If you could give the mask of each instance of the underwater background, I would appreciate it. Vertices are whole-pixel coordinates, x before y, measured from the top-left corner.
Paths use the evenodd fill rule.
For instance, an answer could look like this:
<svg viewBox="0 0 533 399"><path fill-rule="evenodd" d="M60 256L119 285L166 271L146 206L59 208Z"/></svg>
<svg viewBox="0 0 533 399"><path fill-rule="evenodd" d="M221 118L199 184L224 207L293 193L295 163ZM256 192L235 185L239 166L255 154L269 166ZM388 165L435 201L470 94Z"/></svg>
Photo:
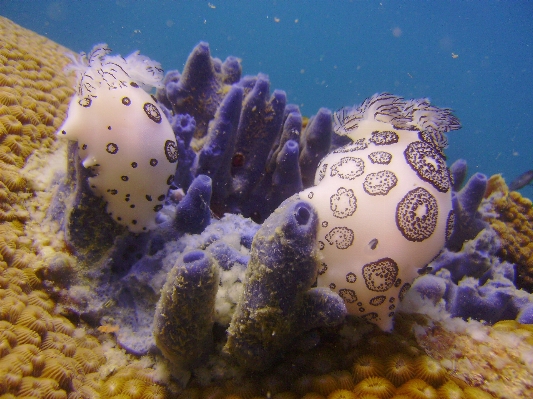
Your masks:
<svg viewBox="0 0 533 399"><path fill-rule="evenodd" d="M89 50L96 43L105 42L118 54L126 55L136 50L161 63L165 70L181 69L190 51L200 40L209 42L212 56L224 59L231 54L242 59L243 75L262 72L269 75L272 86L286 91L289 103L299 104L303 115L312 116L321 107L334 109L359 103L374 93L387 91L407 98L428 97L435 106L452 108L461 121L462 129L449 135L450 145L446 153L450 163L461 157L469 162L469 175L478 172L490 175L501 172L508 182L533 167L532 125L533 117L533 3L528 1L435 2L417 1L336 1L332 2L312 1L118 1L81 2L67 1L0 1L0 14L76 52ZM529 197L533 194L533 187L525 187L522 192Z"/></svg>
<svg viewBox="0 0 533 399"><path fill-rule="evenodd" d="M0 3L0 398L210 398L336 399L425 397L430 398L520 398L533 396L533 223L532 184L515 191L506 185L531 167L532 28L530 3L330 2L7 2ZM419 246L406 252L424 255L420 270L409 256L409 274L391 251L397 241L381 235L385 230ZM151 81L133 78L135 67L162 79L156 65L142 56L159 61L168 74L152 98L138 87ZM370 260L356 273L341 274L340 283L327 273L365 258L348 252L360 244ZM134 138L155 122L167 132L136 147ZM136 178L155 181L154 191L128 192ZM127 135L99 146L100 130ZM111 164L85 158L95 145ZM352 142L337 135L367 129L367 135ZM401 124L421 130L409 145ZM105 61L108 51L126 56L138 49L142 55ZM72 75L63 69L70 59L78 76L76 96ZM126 97L105 97L117 83ZM345 318L349 302L363 317ZM92 49L89 62L73 54ZM440 241L429 249L436 223ZM361 225L351 223L362 214L372 217ZM96 178L110 178L105 194ZM368 161L346 156L353 151L364 158L368 147ZM402 187L411 190L400 199L393 197ZM321 189L311 188L315 169ZM388 126L369 129L370 119ZM391 159L409 166L404 174ZM89 78L103 91L92 93ZM137 90L146 96L138 109ZM383 216L386 226L376 221L375 212ZM444 159L445 132L450 142ZM395 117L391 128L383 116ZM141 198L148 212L139 212ZM375 322L387 317L388 325Z"/></svg>

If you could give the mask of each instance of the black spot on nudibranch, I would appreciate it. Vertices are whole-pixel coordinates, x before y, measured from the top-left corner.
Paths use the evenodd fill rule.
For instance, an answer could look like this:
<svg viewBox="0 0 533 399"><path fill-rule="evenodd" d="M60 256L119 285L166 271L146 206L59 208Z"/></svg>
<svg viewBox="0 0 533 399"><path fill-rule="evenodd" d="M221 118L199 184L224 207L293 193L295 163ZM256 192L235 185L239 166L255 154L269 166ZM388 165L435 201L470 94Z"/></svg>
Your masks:
<svg viewBox="0 0 533 399"><path fill-rule="evenodd" d="M337 249L345 249L352 245L354 238L354 232L350 229L346 227L334 227L330 232L326 234L325 238L330 245L336 244Z"/></svg>
<svg viewBox="0 0 533 399"><path fill-rule="evenodd" d="M377 321L380 319L378 314L375 312L371 312L362 316L361 316L365 321L370 322L372 323Z"/></svg>
<svg viewBox="0 0 533 399"><path fill-rule="evenodd" d="M137 162L132 162L131 164L132 168L137 168L138 165Z"/></svg>
<svg viewBox="0 0 533 399"><path fill-rule="evenodd" d="M153 208L155 212L158 212L164 207L160 204L157 205Z"/></svg>
<svg viewBox="0 0 533 399"><path fill-rule="evenodd" d="M333 216L342 219L353 215L356 210L357 206L357 200L353 191L353 190L342 187L337 189L337 193L332 195L330 198L330 208L333 213Z"/></svg>
<svg viewBox="0 0 533 399"><path fill-rule="evenodd" d="M430 237L436 228L438 213L438 204L433 195L423 188L419 187L408 192L397 205L396 216L396 223L398 228L402 234L407 240L415 242L420 242Z"/></svg>
<svg viewBox="0 0 533 399"><path fill-rule="evenodd" d="M111 126L108 126L107 130L108 128L108 130L112 130Z"/></svg>
<svg viewBox="0 0 533 399"><path fill-rule="evenodd" d="M325 176L328 165L329 164L324 164L317 170L318 176L318 181L320 182Z"/></svg>
<svg viewBox="0 0 533 399"><path fill-rule="evenodd" d="M130 82L130 86L135 88L139 88L139 85L135 82Z"/></svg>
<svg viewBox="0 0 533 399"><path fill-rule="evenodd" d="M440 192L446 193L450 187L450 174L446 166L445 160L436 149L434 146L422 141L416 141L409 144L404 152L405 159L412 169L416 172L420 179L429 183L433 186Z"/></svg>
<svg viewBox="0 0 533 399"><path fill-rule="evenodd" d="M112 195L114 195L118 194L118 191L116 189L112 189L107 191Z"/></svg>
<svg viewBox="0 0 533 399"><path fill-rule="evenodd" d="M145 196L148 201L152 201L152 196L151 195L147 195Z"/></svg>
<svg viewBox="0 0 533 399"><path fill-rule="evenodd" d="M393 286L396 280L399 270L398 266L394 260L390 258L382 258L375 262L369 263L363 266L362 271L366 287L371 291L380 292L385 292Z"/></svg>
<svg viewBox="0 0 533 399"><path fill-rule="evenodd" d="M129 180L128 176L121 176L121 180L124 181L128 181Z"/></svg>
<svg viewBox="0 0 533 399"><path fill-rule="evenodd" d="M163 201L165 199L165 195L161 194L163 195L158 196L158 201Z"/></svg>
<svg viewBox="0 0 533 399"><path fill-rule="evenodd" d="M67 134L65 130L61 130L63 131L61 132L64 136L65 135Z"/></svg>
<svg viewBox="0 0 533 399"><path fill-rule="evenodd" d="M127 97L123 97L121 101L123 105L129 106L130 104L131 106L131 100Z"/></svg>
<svg viewBox="0 0 533 399"><path fill-rule="evenodd" d="M447 219L446 232L446 240L447 242L450 238L453 232L455 224L455 215L453 210L451 210L448 215Z"/></svg>
<svg viewBox="0 0 533 399"><path fill-rule="evenodd" d="M382 295L371 298L369 301L370 305L375 306L379 306L384 303L385 299L386 301L386 296Z"/></svg>
<svg viewBox="0 0 533 399"><path fill-rule="evenodd" d="M113 143L108 143L106 147L106 151L110 154L114 154L113 155L117 153L119 149L117 144Z"/></svg>
<svg viewBox="0 0 533 399"><path fill-rule="evenodd" d="M378 239L375 238L371 240L370 241L368 245L371 250L375 250L377 248L378 244Z"/></svg>
<svg viewBox="0 0 533 399"><path fill-rule="evenodd" d="M373 164L382 164L386 165L390 163L392 159L392 154L389 153L384 151L376 151L369 154L368 157Z"/></svg>
<svg viewBox="0 0 533 399"><path fill-rule="evenodd" d="M388 145L394 144L398 142L399 138L398 134L392 131L376 131L372 132L371 137L369 141L379 146Z"/></svg>
<svg viewBox="0 0 533 399"><path fill-rule="evenodd" d="M405 296L405 295L411 286L409 283L405 283L400 290L399 294L398 296L400 301L404 301L403 300Z"/></svg>
<svg viewBox="0 0 533 399"><path fill-rule="evenodd" d="M350 272L346 274L346 281L349 283L355 283L357 279L357 277L354 272Z"/></svg>
<svg viewBox="0 0 533 399"><path fill-rule="evenodd" d="M398 181L397 178L393 172L387 170L383 170L375 173L370 173L366 176L363 184L363 188L366 193L373 196L380 195L387 195L391 189L395 187Z"/></svg>
<svg viewBox="0 0 533 399"><path fill-rule="evenodd" d="M157 159L152 158L149 162L152 167L155 167L158 163Z"/></svg>
<svg viewBox="0 0 533 399"><path fill-rule="evenodd" d="M149 118L150 119L156 123L161 123L162 119L161 115L159 111L155 105L151 103L146 103L143 105L143 109L146 114Z"/></svg>
<svg viewBox="0 0 533 399"><path fill-rule="evenodd" d="M344 146L333 151L332 153L347 153L356 151L360 151L366 149L369 145L365 142L365 138L361 138L352 143L345 145Z"/></svg>
<svg viewBox="0 0 533 399"><path fill-rule="evenodd" d="M178 158L178 150L176 142L172 140L168 140L165 142L164 149L167 160L171 163L173 163L177 162Z"/></svg>
<svg viewBox="0 0 533 399"><path fill-rule="evenodd" d="M332 165L330 175L331 177L338 176L342 179L352 180L364 173L364 162L361 158L349 157L343 157L340 161Z"/></svg>
<svg viewBox="0 0 533 399"><path fill-rule="evenodd" d="M84 98L79 100L79 105L83 107L90 107L92 103L92 100L90 98L86 97Z"/></svg>
<svg viewBox="0 0 533 399"><path fill-rule="evenodd" d="M345 301L349 303L353 303L357 301L357 296L354 290L348 289L340 289L339 292L338 291L340 297Z"/></svg>
<svg viewBox="0 0 533 399"><path fill-rule="evenodd" d="M82 150L86 150L88 148L87 144L83 144L81 148Z"/></svg>
<svg viewBox="0 0 533 399"><path fill-rule="evenodd" d="M174 175L170 175L167 179L166 183L167 185L171 185L174 179Z"/></svg>
<svg viewBox="0 0 533 399"><path fill-rule="evenodd" d="M333 290L336 288L336 284L332 283L330 283L329 287L332 291Z"/></svg>

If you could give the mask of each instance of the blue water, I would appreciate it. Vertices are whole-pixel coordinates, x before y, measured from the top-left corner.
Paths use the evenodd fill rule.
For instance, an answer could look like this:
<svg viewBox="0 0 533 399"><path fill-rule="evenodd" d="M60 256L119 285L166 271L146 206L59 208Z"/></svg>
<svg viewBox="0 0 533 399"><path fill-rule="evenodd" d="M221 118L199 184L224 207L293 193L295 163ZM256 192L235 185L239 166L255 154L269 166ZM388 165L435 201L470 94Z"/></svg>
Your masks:
<svg viewBox="0 0 533 399"><path fill-rule="evenodd" d="M0 0L0 14L75 51L89 51L94 44L106 41L115 52L125 55L137 49L162 63L164 70L182 69L188 53L201 40L209 42L213 56L223 59L230 54L241 58L245 74L267 73L270 77L271 87L286 90L289 101L300 105L303 115L311 116L322 106L333 109L361 102L372 93L386 91L406 97L429 97L434 105L453 108L463 124L463 129L449 134L450 144L447 154L450 161L460 158L468 160L470 174L480 171L488 175L501 172L509 181L533 166L533 2L525 1L424 2L418 1L345 2L341 1L189 1L10 1ZM533 197L533 185L522 189L524 195Z"/></svg>

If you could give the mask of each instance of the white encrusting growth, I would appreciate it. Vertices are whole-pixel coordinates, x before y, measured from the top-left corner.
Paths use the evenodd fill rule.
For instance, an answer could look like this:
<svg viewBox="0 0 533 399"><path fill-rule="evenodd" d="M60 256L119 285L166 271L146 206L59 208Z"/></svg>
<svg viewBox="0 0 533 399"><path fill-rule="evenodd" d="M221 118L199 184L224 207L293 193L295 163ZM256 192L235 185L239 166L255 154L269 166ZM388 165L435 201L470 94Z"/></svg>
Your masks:
<svg viewBox="0 0 533 399"><path fill-rule="evenodd" d="M459 122L449 110L432 107L427 99L406 101L399 97L386 93L374 95L359 106L340 110L334 114L334 127L336 134L349 136L352 142L331 152L319 163L314 186L300 193L300 197L310 201L317 210L320 220L318 239L323 259L318 278L318 285L329 287L344 299L349 313L361 316L385 330L391 330L395 311L419 270L435 257L442 248L453 227L450 176L441 150L446 146L445 132L460 128Z"/></svg>
<svg viewBox="0 0 533 399"><path fill-rule="evenodd" d="M66 120L57 135L78 142L78 151L84 167L90 169L93 177L89 177L89 185L95 194L103 197L107 203L107 211L113 219L133 232L146 231L155 227L155 215L161 208L176 169L177 155L177 145L172 128L153 96L143 90L161 86L163 74L159 64L136 52L125 58L109 55L111 50L104 43L94 47L88 56L82 53L77 59L72 57L73 63L66 69L75 71L77 75L77 94L71 102Z"/></svg>

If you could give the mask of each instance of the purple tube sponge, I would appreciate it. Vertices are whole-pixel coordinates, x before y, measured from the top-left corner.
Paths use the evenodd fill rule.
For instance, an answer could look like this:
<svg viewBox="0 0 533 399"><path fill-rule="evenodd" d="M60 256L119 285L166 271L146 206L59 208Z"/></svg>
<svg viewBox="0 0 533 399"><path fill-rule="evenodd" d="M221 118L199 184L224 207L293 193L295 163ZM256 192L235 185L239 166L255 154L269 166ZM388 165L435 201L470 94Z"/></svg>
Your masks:
<svg viewBox="0 0 533 399"><path fill-rule="evenodd" d="M315 172L321 159L328 154L331 143L331 138L333 131L333 124L331 111L325 108L320 108L317 114L309 120L309 122L300 139L301 151L299 160L303 184L305 188L310 187L314 185Z"/></svg>
<svg viewBox="0 0 533 399"><path fill-rule="evenodd" d="M520 323L525 324L533 324L533 303L528 303L527 305L522 308L516 320Z"/></svg>
<svg viewBox="0 0 533 399"><path fill-rule="evenodd" d="M295 110L289 111L292 107L285 106L285 112L283 125L281 135L279 135L268 158L268 164L266 170L272 172L275 168L279 152L281 151L288 140L292 140L298 143L302 128L302 117L297 106Z"/></svg>
<svg viewBox="0 0 533 399"><path fill-rule="evenodd" d="M487 185L487 177L480 173L476 173L471 177L463 188L458 192L452 192L452 200L455 222L453 232L449 239L447 240L446 247L454 251L459 251L465 241L473 239L479 232L488 226L488 223L482 220L481 215L478 210L485 193Z"/></svg>
<svg viewBox="0 0 533 399"><path fill-rule="evenodd" d="M174 184L185 191L187 191L194 177L191 171L191 169L196 157L196 153L189 147L196 128L196 123L193 117L187 114L178 114L176 115L169 115L167 116L174 132L178 148L178 159L176 171L174 178Z"/></svg>
<svg viewBox="0 0 533 399"><path fill-rule="evenodd" d="M427 274L416 279L406 296L407 309L413 306L417 307L416 303L420 300L430 300L433 305L444 304L444 308L454 317L460 317L466 320L470 318L493 324L501 320L512 320L524 314L523 320L528 320L528 310L533 302L533 297L523 290L518 290L514 285L515 274L514 265L507 262L502 262L496 255L500 247L499 239L494 230L489 227L478 234L475 239L467 241L459 252L453 252L446 249L433 261L426 268L434 274Z"/></svg>
<svg viewBox="0 0 533 399"><path fill-rule="evenodd" d="M231 192L232 184L232 177L230 171L241 110L243 97L243 89L237 85L233 85L221 104L208 130L206 142L198 155L198 159L193 171L194 175L203 174L213 178L213 196L211 204L215 211L222 214L225 209L225 200Z"/></svg>
<svg viewBox="0 0 533 399"><path fill-rule="evenodd" d="M463 184L467 174L467 164L466 160L458 159L449 167L452 179L452 191L459 191Z"/></svg>
<svg viewBox="0 0 533 399"><path fill-rule="evenodd" d="M299 148L298 143L294 140L288 140L284 145L282 149L278 154L276 163L276 167L272 177L272 205L276 206L281 203L284 199L289 197L294 194L301 191L303 188L301 177L298 166Z"/></svg>
<svg viewBox="0 0 533 399"><path fill-rule="evenodd" d="M244 216L250 216L249 203L247 195L263 176L270 148L272 147L281 129L284 110L286 102L285 92L277 90L270 97L269 92L269 82L267 77L260 74L256 80L252 89L246 96L244 100L238 130L231 172L233 177L233 191L230 202L230 208L241 210Z"/></svg>
<svg viewBox="0 0 533 399"><path fill-rule="evenodd" d="M188 114L194 117L197 125L196 137L202 137L206 134L209 121L213 118L223 97L222 85L231 84L239 80L241 72L240 62L234 57L230 57L223 63L219 60L211 58L208 44L202 41L193 50L189 56L179 80L173 79L167 82L165 88L167 101L163 100L163 104L169 102L175 114ZM165 95L160 91L158 98Z"/></svg>
<svg viewBox="0 0 533 399"><path fill-rule="evenodd" d="M263 74L241 77L241 67L238 58L229 57L223 62L216 58L212 58L207 43L202 42L196 46L188 59L182 74L177 71L170 71L164 81L165 88L157 90L156 97L168 109L165 113L172 122L176 115L186 114L195 119L196 128L191 142L177 134L179 160L174 185L186 190L195 175L204 174L213 179L212 209L218 216L230 212L253 218L257 222L263 222L284 199L301 190L301 184L313 181L315 168L323 154L329 152L332 130L331 112L322 108L302 133L302 117L296 104L286 105L286 94L276 89L271 96L268 76ZM286 145L289 140L296 142L298 149L291 144ZM296 162L292 161L297 154Z"/></svg>
<svg viewBox="0 0 533 399"><path fill-rule="evenodd" d="M180 369L187 369L198 365L213 348L214 305L219 282L219 276L218 269L210 257L202 251L196 250L186 253L180 258L170 272L161 292L161 296L155 310L154 325L154 337L157 346L172 363Z"/></svg>
<svg viewBox="0 0 533 399"><path fill-rule="evenodd" d="M224 349L246 369L264 370L272 364L306 328L336 325L344 319L346 309L341 298L326 290L310 290L316 278L318 266L316 236L318 219L315 211L310 204L294 196L285 201L264 223L254 237L250 261L248 266L243 295L233 316L228 332L228 340Z"/></svg>
<svg viewBox="0 0 533 399"><path fill-rule="evenodd" d="M204 175L199 175L194 180L189 188L187 194L177 206L174 223L177 230L184 233L197 234L201 233L210 222L211 216L209 205L211 197L211 178Z"/></svg>
<svg viewBox="0 0 533 399"><path fill-rule="evenodd" d="M493 324L501 320L512 320L516 318L520 310L515 304L513 299L516 295L516 290L512 282L506 279L492 280L487 281L484 285L479 285L479 281L474 278L464 278L457 287L454 300L449 301L448 309L452 316L457 317L461 317L465 319L472 318L476 320L482 320L487 322Z"/></svg>

